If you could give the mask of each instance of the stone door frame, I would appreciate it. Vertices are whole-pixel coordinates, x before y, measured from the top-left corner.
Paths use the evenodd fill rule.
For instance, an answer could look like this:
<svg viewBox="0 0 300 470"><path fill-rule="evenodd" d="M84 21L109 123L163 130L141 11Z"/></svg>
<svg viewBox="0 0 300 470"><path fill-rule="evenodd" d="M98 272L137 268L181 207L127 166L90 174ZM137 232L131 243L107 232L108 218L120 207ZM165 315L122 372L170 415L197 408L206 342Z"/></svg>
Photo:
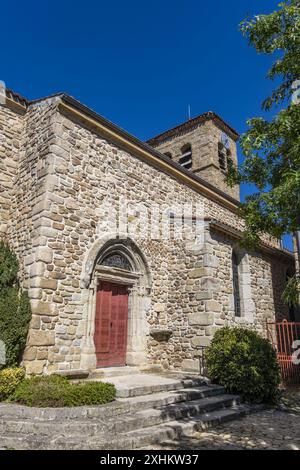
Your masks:
<svg viewBox="0 0 300 470"><path fill-rule="evenodd" d="M89 252L85 262L81 285L83 290L84 303L85 307L84 314L85 332L81 352L81 369L94 370L96 367L96 358L94 342L94 335L96 304L96 296L97 284L100 280L112 282L128 286L129 293L128 306L128 332L127 343L126 364L130 366L143 366L147 364L147 338L149 335L149 326L147 322L147 312L150 307L151 281L151 277L147 262L143 254L134 241L126 237L127 238L102 239L95 242ZM120 254L128 259L133 271L124 271L120 269L101 265L101 261L110 254Z"/></svg>

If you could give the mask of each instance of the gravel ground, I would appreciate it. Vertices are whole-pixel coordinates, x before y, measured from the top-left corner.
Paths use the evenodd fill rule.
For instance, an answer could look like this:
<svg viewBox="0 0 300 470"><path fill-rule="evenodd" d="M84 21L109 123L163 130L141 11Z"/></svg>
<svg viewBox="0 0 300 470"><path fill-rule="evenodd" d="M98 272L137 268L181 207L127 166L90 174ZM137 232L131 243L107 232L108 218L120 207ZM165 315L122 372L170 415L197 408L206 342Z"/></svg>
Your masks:
<svg viewBox="0 0 300 470"><path fill-rule="evenodd" d="M155 449L206 450L243 450L247 449L300 450L300 388L297 389L291 389L284 392L282 400L277 408L264 410L241 419L226 423L203 432L196 433L190 437L186 437L179 442L167 443Z"/></svg>

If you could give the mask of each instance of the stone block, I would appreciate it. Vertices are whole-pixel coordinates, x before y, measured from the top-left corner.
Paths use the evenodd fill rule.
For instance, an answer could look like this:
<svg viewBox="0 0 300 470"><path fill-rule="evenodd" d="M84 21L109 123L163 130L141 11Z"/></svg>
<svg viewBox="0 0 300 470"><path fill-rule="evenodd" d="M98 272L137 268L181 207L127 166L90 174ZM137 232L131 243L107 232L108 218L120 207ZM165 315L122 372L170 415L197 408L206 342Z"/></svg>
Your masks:
<svg viewBox="0 0 300 470"><path fill-rule="evenodd" d="M54 345L55 343L55 335L54 331L44 330L31 330L29 335L28 344L30 346L47 346Z"/></svg>
<svg viewBox="0 0 300 470"><path fill-rule="evenodd" d="M56 333L59 334L66 334L67 332L67 327L64 325L57 325L55 329Z"/></svg>
<svg viewBox="0 0 300 470"><path fill-rule="evenodd" d="M26 361L31 361L35 359L37 354L37 349L34 345L34 347L26 347L26 348L23 354L23 360Z"/></svg>
<svg viewBox="0 0 300 470"><path fill-rule="evenodd" d="M39 360L43 360L48 358L48 350L46 349L42 349L44 350L38 350L37 353L36 359Z"/></svg>
<svg viewBox="0 0 300 470"><path fill-rule="evenodd" d="M37 283L38 287L40 287L43 289L56 290L57 288L57 281L56 279L42 278L38 278Z"/></svg>
<svg viewBox="0 0 300 470"><path fill-rule="evenodd" d="M41 301L37 300L33 300L32 299L31 304L32 313L36 315L47 315L51 316L56 315L55 309L53 304L49 302Z"/></svg>
<svg viewBox="0 0 300 470"><path fill-rule="evenodd" d="M195 359L186 359L182 361L182 370L184 370L199 373L200 370L199 365L199 360Z"/></svg>
<svg viewBox="0 0 300 470"><path fill-rule="evenodd" d="M196 294L196 299L199 300L208 300L212 298L212 292L210 291L201 291Z"/></svg>
<svg viewBox="0 0 300 470"><path fill-rule="evenodd" d="M38 288L30 288L28 291L28 295L30 299L41 299L42 297L42 289Z"/></svg>
<svg viewBox="0 0 300 470"><path fill-rule="evenodd" d="M204 335L202 336L195 336L195 337L191 339L191 343L192 347L196 348L202 346L203 346L203 340L205 343L205 337Z"/></svg>
<svg viewBox="0 0 300 470"><path fill-rule="evenodd" d="M50 238L56 238L58 234L58 230L54 229L56 228L42 226L40 230L41 235Z"/></svg>
<svg viewBox="0 0 300 470"><path fill-rule="evenodd" d="M206 267L211 267L215 268L219 266L219 259L218 257L211 254L205 254L203 257L203 266Z"/></svg>
<svg viewBox="0 0 300 470"><path fill-rule="evenodd" d="M155 312L159 312L158 313L166 311L165 310L165 304L159 303L155 303L157 304L154 304L153 308Z"/></svg>
<svg viewBox="0 0 300 470"><path fill-rule="evenodd" d="M31 254L24 257L24 265L26 266L31 265L33 264L35 260L35 255L33 254Z"/></svg>
<svg viewBox="0 0 300 470"><path fill-rule="evenodd" d="M46 363L46 361L44 360L33 360L35 361L27 362L25 363L26 375L41 375L43 372L44 367Z"/></svg>
<svg viewBox="0 0 300 470"><path fill-rule="evenodd" d="M205 308L207 312L221 312L222 306L217 301L213 300L207 300L205 303Z"/></svg>
<svg viewBox="0 0 300 470"><path fill-rule="evenodd" d="M208 276L212 274L210 269L205 267L199 267L190 271L188 275L189 275L190 278L194 279L201 278L204 276Z"/></svg>
<svg viewBox="0 0 300 470"><path fill-rule="evenodd" d="M30 328L35 329L39 329L40 327L41 321L40 316L33 315L30 322Z"/></svg>
<svg viewBox="0 0 300 470"><path fill-rule="evenodd" d="M214 315L211 313L191 313L193 314L189 314L188 318L189 320L189 324L191 325L206 326L210 325L214 323Z"/></svg>
<svg viewBox="0 0 300 470"><path fill-rule="evenodd" d="M51 262L53 258L53 250L47 247L40 247L36 252L35 260L36 262L41 261L45 263L51 263Z"/></svg>
<svg viewBox="0 0 300 470"><path fill-rule="evenodd" d="M31 278L34 277L39 276L43 276L45 271L45 264L41 262L36 262L30 266L30 271L29 273Z"/></svg>
<svg viewBox="0 0 300 470"><path fill-rule="evenodd" d="M215 332L219 329L217 326L209 326L205 328L205 332L206 336L214 336Z"/></svg>
<svg viewBox="0 0 300 470"><path fill-rule="evenodd" d="M217 291L219 288L219 279L209 276L201 279L201 286L203 290L210 291Z"/></svg>
<svg viewBox="0 0 300 470"><path fill-rule="evenodd" d="M210 345L212 338L213 337L203 336L201 338L200 336L197 342L198 343L197 346L200 347L206 347Z"/></svg>

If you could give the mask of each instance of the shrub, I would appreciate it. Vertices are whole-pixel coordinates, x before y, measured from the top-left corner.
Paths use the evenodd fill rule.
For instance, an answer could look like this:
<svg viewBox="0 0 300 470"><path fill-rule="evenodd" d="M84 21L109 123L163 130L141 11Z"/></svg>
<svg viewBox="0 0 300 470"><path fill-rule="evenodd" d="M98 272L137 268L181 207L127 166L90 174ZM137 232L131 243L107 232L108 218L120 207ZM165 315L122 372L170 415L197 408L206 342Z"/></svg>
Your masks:
<svg viewBox="0 0 300 470"><path fill-rule="evenodd" d="M0 241L0 289L4 288L11 287L15 284L17 278L18 268L18 262L15 254L11 251L9 247L4 241Z"/></svg>
<svg viewBox="0 0 300 470"><path fill-rule="evenodd" d="M7 368L0 371L0 399L1 401L5 400L11 396L14 392L17 387L23 379L25 375L25 372L23 368Z"/></svg>
<svg viewBox="0 0 300 470"><path fill-rule="evenodd" d="M114 385L109 383L95 382L89 382L85 383L80 383L76 385L73 384L65 397L65 406L95 405L104 404L110 402L114 400L116 391Z"/></svg>
<svg viewBox="0 0 300 470"><path fill-rule="evenodd" d="M27 293L23 292L19 289L17 276L18 268L18 263L15 255L5 243L1 240L0 245L0 339L5 343L6 360L6 364L1 366L1 368L18 365L25 346L28 330L29 322L31 318L31 312L29 299Z"/></svg>
<svg viewBox="0 0 300 470"><path fill-rule="evenodd" d="M33 377L24 379L17 388L13 395L12 400L28 406L47 407L56 407L104 404L114 400L115 396L115 388L113 384L97 382L75 383L69 382L67 378L56 375L51 376Z"/></svg>
<svg viewBox="0 0 300 470"><path fill-rule="evenodd" d="M5 343L6 363L3 367L17 366L20 362L21 356L25 346L31 314L30 304L28 296L26 292L20 292L18 286L0 290L0 339Z"/></svg>
<svg viewBox="0 0 300 470"><path fill-rule="evenodd" d="M278 388L280 381L280 374L276 354L272 346L269 341L263 338L254 331L239 327L230 328L225 326L216 332L212 341L205 354L208 373L209 377L215 382L224 386L228 392L241 394L244 399L251 402L263 402L274 401L278 395Z"/></svg>

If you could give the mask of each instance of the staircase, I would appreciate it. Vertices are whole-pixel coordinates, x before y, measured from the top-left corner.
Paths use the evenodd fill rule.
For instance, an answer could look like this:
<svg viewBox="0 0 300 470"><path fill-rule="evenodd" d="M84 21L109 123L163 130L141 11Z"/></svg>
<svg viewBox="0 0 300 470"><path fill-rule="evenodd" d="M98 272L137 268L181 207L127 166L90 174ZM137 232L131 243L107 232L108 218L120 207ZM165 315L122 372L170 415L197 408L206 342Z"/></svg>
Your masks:
<svg viewBox="0 0 300 470"><path fill-rule="evenodd" d="M0 404L0 448L56 450L75 449L99 450L148 448L162 442L178 439L183 436L219 423L234 419L251 412L251 408L241 403L239 396L226 394L223 387L209 384L207 380L196 377L174 377L140 373L127 376L108 377L103 380L115 383L117 390L117 401L106 405L66 408L32 408L11 404Z"/></svg>

